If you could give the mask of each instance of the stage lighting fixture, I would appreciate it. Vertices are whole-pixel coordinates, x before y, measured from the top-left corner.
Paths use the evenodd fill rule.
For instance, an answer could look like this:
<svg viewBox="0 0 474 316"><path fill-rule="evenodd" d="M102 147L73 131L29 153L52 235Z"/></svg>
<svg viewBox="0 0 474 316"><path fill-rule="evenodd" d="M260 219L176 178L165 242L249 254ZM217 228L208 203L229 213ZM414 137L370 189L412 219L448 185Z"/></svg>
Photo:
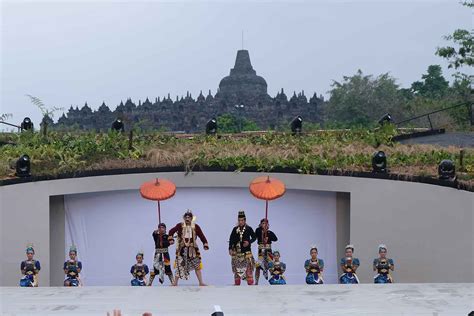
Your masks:
<svg viewBox="0 0 474 316"><path fill-rule="evenodd" d="M451 160L445 159L447 160L442 160L438 167L438 171L439 179L444 180L454 180L456 176L455 171L455 165L453 161Z"/></svg>
<svg viewBox="0 0 474 316"><path fill-rule="evenodd" d="M297 134L301 134L302 130L302 126L303 122L302 117L298 115L298 116L294 118L290 125L291 129L293 135Z"/></svg>
<svg viewBox="0 0 474 316"><path fill-rule="evenodd" d="M213 135L217 133L217 122L216 118L211 118L206 124L206 134L209 135Z"/></svg>
<svg viewBox="0 0 474 316"><path fill-rule="evenodd" d="M119 118L112 123L111 130L119 132L124 132L124 125L123 121Z"/></svg>
<svg viewBox="0 0 474 316"><path fill-rule="evenodd" d="M387 173L387 159L385 153L382 151L377 151L372 157L372 162L373 172L378 173Z"/></svg>
<svg viewBox="0 0 474 316"><path fill-rule="evenodd" d="M33 123L29 117L25 117L21 124L21 129L27 131L25 130L29 130L33 131L34 126Z"/></svg>
<svg viewBox="0 0 474 316"><path fill-rule="evenodd" d="M381 117L378 122L379 125L383 125L387 123L392 123L393 121L393 120L392 116L388 113L387 113Z"/></svg>
<svg viewBox="0 0 474 316"><path fill-rule="evenodd" d="M28 155L24 154L17 160L16 165L16 176L19 177L27 177L31 176L30 167L30 158Z"/></svg>
<svg viewBox="0 0 474 316"><path fill-rule="evenodd" d="M214 312L210 315L213 316L224 316L224 312L223 314L221 307L218 305L214 305Z"/></svg>

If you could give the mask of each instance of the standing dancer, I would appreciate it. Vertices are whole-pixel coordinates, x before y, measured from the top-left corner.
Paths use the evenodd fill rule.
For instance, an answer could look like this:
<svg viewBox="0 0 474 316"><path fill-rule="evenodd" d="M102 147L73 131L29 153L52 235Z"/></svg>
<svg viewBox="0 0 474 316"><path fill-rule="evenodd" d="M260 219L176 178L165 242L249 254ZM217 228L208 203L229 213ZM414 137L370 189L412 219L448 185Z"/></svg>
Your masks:
<svg viewBox="0 0 474 316"><path fill-rule="evenodd" d="M259 226L256 228L255 233L257 238L258 248L258 259L256 263L255 272L255 285L258 285L260 274L260 270L262 270L264 278L268 280L268 266L272 259L272 242L276 242L278 239L276 235L271 231L269 229L269 224L267 219L262 219Z"/></svg>
<svg viewBox="0 0 474 316"><path fill-rule="evenodd" d="M198 236L204 246L204 250L208 250L209 248L207 240L202 231L199 225L194 222L192 213L189 209L183 216L184 221L178 224L169 231L169 237L170 244L174 244L174 234L177 233L178 242L176 249L176 272L173 284L174 286L178 286L178 280L183 279L187 280L191 270L195 270L200 286L205 286L205 285L202 279L202 272L201 274L202 265L200 252L197 243L197 238Z"/></svg>
<svg viewBox="0 0 474 316"><path fill-rule="evenodd" d="M20 281L20 287L39 287L39 272L41 268L39 261L33 258L35 253L33 246L28 246L26 250L27 260L22 261L20 266L21 272L23 276Z"/></svg>
<svg viewBox="0 0 474 316"><path fill-rule="evenodd" d="M240 285L241 279L246 280L248 285L253 285L253 269L255 264L251 249L251 245L256 239L255 233L251 227L246 224L246 217L244 211L239 211L238 216L238 225L234 227L230 235L229 242L229 255L232 257L231 262L235 285Z"/></svg>
<svg viewBox="0 0 474 316"><path fill-rule="evenodd" d="M158 230L155 230L152 235L155 243L155 250L153 266L153 270L150 275L150 279L148 285L151 286L156 275L158 275L160 284L164 284L164 276L166 273L172 285L174 283L173 276L170 264L170 257L168 249L170 245L169 237L166 233L166 226L163 222L158 225Z"/></svg>

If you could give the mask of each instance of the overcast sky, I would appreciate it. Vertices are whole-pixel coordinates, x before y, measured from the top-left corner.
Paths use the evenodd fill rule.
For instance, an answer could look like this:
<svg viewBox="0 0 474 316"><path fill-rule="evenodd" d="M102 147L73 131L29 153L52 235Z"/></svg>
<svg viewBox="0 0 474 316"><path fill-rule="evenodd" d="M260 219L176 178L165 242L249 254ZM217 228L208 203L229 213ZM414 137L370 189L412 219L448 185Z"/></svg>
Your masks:
<svg viewBox="0 0 474 316"><path fill-rule="evenodd" d="M8 121L20 122L24 116L30 116L37 124L41 116L39 111L24 94L38 96L47 105L67 108L71 105L82 107L86 101L94 110L104 101L112 108L129 97L137 103L147 97L151 99L171 93L172 97L184 95L189 90L195 98L200 90L216 92L220 79L228 74L235 60L236 51L242 47L241 32L244 31L244 48L249 50L254 69L267 80L269 94L273 96L282 87L288 95L303 90L307 96L314 92L326 94L333 80L341 80L343 75L352 75L360 68L364 73L378 75L389 71L405 87L418 80L430 64L441 64L447 77L451 79L444 60L434 55L436 47L446 44L442 37L458 28L472 28L471 12L456 0L368 1L326 1L286 1L142 2L85 1L33 2L3 1L1 9L1 113L11 113L14 117Z"/></svg>

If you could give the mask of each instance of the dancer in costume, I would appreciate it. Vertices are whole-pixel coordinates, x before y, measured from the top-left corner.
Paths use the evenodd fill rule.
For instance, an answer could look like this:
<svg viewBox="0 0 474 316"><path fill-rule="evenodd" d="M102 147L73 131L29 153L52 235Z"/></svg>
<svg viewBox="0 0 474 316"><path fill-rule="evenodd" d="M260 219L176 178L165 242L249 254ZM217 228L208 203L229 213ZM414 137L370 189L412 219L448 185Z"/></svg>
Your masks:
<svg viewBox="0 0 474 316"><path fill-rule="evenodd" d="M158 225L158 230L155 230L152 235L155 243L155 250L153 266L153 270L150 275L150 279L148 285L151 286L156 275L158 275L159 281L162 285L164 282L164 275L166 274L173 285L173 276L170 264L170 257L168 249L170 243L168 239L169 237L166 233L166 226L163 222Z"/></svg>
<svg viewBox="0 0 474 316"><path fill-rule="evenodd" d="M258 285L260 274L260 270L262 270L263 275L268 281L268 265L272 260L272 247L271 249L272 242L276 242L278 239L276 235L271 231L269 229L269 224L267 219L262 219L260 223L259 227L256 228L255 233L257 238L258 248L258 259L256 263L255 276L255 285Z"/></svg>
<svg viewBox="0 0 474 316"><path fill-rule="evenodd" d="M343 272L338 280L342 284L358 284L359 280L355 272L356 272L357 268L359 267L360 263L358 258L353 258L354 246L352 245L347 245L345 249L345 258L342 258L340 264Z"/></svg>
<svg viewBox="0 0 474 316"><path fill-rule="evenodd" d="M66 278L64 282L64 286L73 286L71 287L81 286L82 284L81 280L79 275L82 269L82 263L79 261L77 261L77 250L75 246L71 246L69 252L69 260L66 261L63 268L66 275Z"/></svg>
<svg viewBox="0 0 474 316"><path fill-rule="evenodd" d="M386 257L387 252L387 248L384 244L378 245L379 258L374 259L373 264L373 268L377 273L374 278L374 283L394 283L390 272L394 270L394 264L393 260Z"/></svg>
<svg viewBox="0 0 474 316"><path fill-rule="evenodd" d="M280 252L278 251L274 251L273 254L273 259L274 260L269 263L269 271L271 275L269 282L272 285L282 285L286 284L286 281L284 276L283 275L286 269L286 264L280 261Z"/></svg>
<svg viewBox="0 0 474 316"><path fill-rule="evenodd" d="M146 286L146 276L149 272L149 269L147 265L143 263L143 259L144 255L143 252L138 252L136 256L136 261L137 263L132 266L130 272L132 274L133 278L131 281L131 285L134 286Z"/></svg>
<svg viewBox="0 0 474 316"><path fill-rule="evenodd" d="M306 279L306 284L323 284L324 282L322 277L322 273L324 268L324 263L323 259L318 258L318 250L316 246L312 246L310 250L310 254L311 258L305 261L305 269L307 274Z"/></svg>
<svg viewBox="0 0 474 316"><path fill-rule="evenodd" d="M234 227L230 235L229 242L229 253L232 259L231 260L232 270L234 274L234 279L235 285L240 285L241 279L246 280L248 285L252 285L254 281L253 278L253 269L255 264L251 249L251 245L256 239L255 233L251 227L246 224L246 217L244 211L239 211L238 216L238 225Z"/></svg>
<svg viewBox="0 0 474 316"><path fill-rule="evenodd" d="M195 270L200 286L205 286L202 277L201 268L202 270L201 257L197 242L197 236L203 244L205 250L209 250L208 242L199 225L194 222L192 213L189 209L183 216L184 221L178 224L169 231L169 238L170 244L174 244L174 234L177 234L178 243L176 247L176 270L173 285L178 286L178 279L188 279L191 270Z"/></svg>
<svg viewBox="0 0 474 316"><path fill-rule="evenodd" d="M34 259L35 252L33 246L27 246L26 252L27 260L22 261L20 266L21 272L23 276L20 281L20 287L39 287L39 272L41 268L39 261Z"/></svg>

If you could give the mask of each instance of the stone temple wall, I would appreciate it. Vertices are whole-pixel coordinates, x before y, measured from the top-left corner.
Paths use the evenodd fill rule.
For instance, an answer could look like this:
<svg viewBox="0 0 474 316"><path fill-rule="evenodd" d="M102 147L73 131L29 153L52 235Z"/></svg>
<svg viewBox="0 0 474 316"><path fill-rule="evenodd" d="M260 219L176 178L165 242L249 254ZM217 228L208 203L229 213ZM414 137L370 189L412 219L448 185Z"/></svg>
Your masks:
<svg viewBox="0 0 474 316"><path fill-rule="evenodd" d="M308 100L303 91L288 98L283 89L274 97L267 95L267 84L264 78L257 75L251 64L248 51L240 50L237 54L235 65L231 70L229 75L221 80L218 92L213 96L210 90L206 96L201 92L196 99L189 94L173 101L169 96L151 101L147 98L144 102L134 103L131 99L127 99L125 103L121 102L113 112L104 102L95 112L86 104L81 108L71 106L66 114L62 115L53 128L72 128L102 130L110 128L111 123L117 118L124 119L127 127L133 126L148 129L157 129L162 128L170 131L199 132L204 130L206 122L211 118L227 113L253 121L262 129L275 128L288 125L291 120L298 115L302 116L305 122L321 123L321 106L324 102L323 97L315 94ZM236 105L245 105L237 110Z"/></svg>

